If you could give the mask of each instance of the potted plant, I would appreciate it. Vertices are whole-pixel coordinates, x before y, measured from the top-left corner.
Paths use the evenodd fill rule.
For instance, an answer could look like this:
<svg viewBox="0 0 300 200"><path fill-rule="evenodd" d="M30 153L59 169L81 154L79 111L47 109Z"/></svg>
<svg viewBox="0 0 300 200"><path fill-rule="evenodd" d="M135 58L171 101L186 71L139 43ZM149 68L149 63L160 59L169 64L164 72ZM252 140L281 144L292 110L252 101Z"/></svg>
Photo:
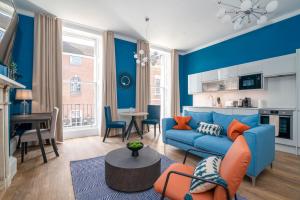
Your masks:
<svg viewBox="0 0 300 200"><path fill-rule="evenodd" d="M144 147L142 146L144 146L142 142L138 141L132 141L127 143L127 148L132 151L132 156L135 157L139 156L139 152L138 151Z"/></svg>

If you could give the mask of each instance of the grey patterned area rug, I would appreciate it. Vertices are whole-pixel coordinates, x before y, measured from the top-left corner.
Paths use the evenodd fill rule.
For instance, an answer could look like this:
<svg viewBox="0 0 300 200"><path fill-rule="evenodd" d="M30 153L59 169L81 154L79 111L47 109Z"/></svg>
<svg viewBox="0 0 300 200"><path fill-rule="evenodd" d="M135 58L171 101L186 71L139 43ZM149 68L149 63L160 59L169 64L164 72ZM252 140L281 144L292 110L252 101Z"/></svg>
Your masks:
<svg viewBox="0 0 300 200"><path fill-rule="evenodd" d="M106 184L105 180L104 167L104 156L83 160L75 161L71 161L70 166L74 192L76 200L145 200L160 200L160 195L155 192L153 188L146 191L133 193L128 193L118 192L109 188ZM161 166L163 172L168 166L174 162L165 156L161 155ZM246 200L245 198L239 197L238 200Z"/></svg>

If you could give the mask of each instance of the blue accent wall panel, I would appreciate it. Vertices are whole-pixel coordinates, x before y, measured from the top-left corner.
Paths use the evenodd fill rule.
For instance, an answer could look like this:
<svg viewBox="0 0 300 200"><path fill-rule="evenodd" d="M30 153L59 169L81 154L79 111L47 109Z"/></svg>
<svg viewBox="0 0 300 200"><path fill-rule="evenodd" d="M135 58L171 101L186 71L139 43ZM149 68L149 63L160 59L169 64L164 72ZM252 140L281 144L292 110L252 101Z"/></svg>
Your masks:
<svg viewBox="0 0 300 200"><path fill-rule="evenodd" d="M34 40L33 42L34 34L34 18L22 15L19 15L19 20L18 25L15 42L12 56L14 61L17 65L18 72L23 77L20 77L17 81L26 86L26 88L31 89L32 87L32 81L33 59L33 50ZM13 90L12 92L11 99L13 103L11 107L11 114L16 114L20 113L20 102L18 102L14 100L15 96L15 92ZM31 106L30 109L31 111Z"/></svg>
<svg viewBox="0 0 300 200"><path fill-rule="evenodd" d="M268 26L262 28L228 40L208 47L188 54L183 56L182 61L180 64L180 78L182 83L181 88L181 105L192 105L192 96L187 94L187 76L190 74L236 65L259 60L295 53L296 49L300 48L300 15L293 17Z"/></svg>
<svg viewBox="0 0 300 200"><path fill-rule="evenodd" d="M135 107L135 101L136 89L135 85L136 75L136 65L135 60L133 56L136 51L137 48L136 43L126 41L118 39L115 39L116 64L117 92L118 108L126 108ZM120 74L125 72L129 74L130 74L132 82L130 87L128 88L124 88L120 87L119 82L119 78Z"/></svg>

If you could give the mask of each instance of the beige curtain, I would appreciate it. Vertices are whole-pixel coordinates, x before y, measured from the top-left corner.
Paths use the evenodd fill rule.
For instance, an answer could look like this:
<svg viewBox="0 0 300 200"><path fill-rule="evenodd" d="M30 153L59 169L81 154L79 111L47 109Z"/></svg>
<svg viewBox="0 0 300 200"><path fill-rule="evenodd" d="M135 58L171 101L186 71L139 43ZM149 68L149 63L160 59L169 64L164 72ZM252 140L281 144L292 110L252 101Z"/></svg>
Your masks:
<svg viewBox="0 0 300 200"><path fill-rule="evenodd" d="M150 102L150 62L147 62L145 66L141 66L141 64L137 64L136 67L136 111L141 112L146 112L147 110L147 106ZM137 43L137 52L141 51L139 50L144 50L145 54L149 59L150 55L150 52L149 43L145 41L138 40Z"/></svg>
<svg viewBox="0 0 300 200"><path fill-rule="evenodd" d="M105 119L103 107L107 105L111 107L112 120L116 120L118 118L117 109L117 99L116 95L117 91L116 84L116 69L115 56L115 52L114 33L110 31L106 31L103 35L103 57L102 78L102 104L101 109L102 109L101 113L102 113L101 131L100 135L104 137L105 131ZM117 134L116 130L111 130L109 136L113 136Z"/></svg>
<svg viewBox="0 0 300 200"><path fill-rule="evenodd" d="M32 112L49 112L53 111L54 107L58 107L60 110L58 118L57 125L56 139L59 141L63 141L62 116L62 27L61 20L51 16L41 14L35 16L34 21L34 57L33 76L33 80L32 87L33 93Z"/></svg>
<svg viewBox="0 0 300 200"><path fill-rule="evenodd" d="M177 50L172 50L171 55L171 116L180 115L180 98L179 81L179 56Z"/></svg>

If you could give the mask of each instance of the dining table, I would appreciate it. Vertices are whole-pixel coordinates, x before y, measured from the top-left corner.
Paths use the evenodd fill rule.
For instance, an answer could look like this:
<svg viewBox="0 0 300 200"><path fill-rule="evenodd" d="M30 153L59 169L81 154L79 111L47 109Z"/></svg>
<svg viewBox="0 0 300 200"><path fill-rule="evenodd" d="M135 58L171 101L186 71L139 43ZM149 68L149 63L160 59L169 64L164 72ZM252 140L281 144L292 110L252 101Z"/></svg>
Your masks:
<svg viewBox="0 0 300 200"><path fill-rule="evenodd" d="M36 128L36 132L38 139L39 145L42 155L44 163L47 163L47 159L42 138L40 128L41 130L41 124L45 124L43 123L49 124L49 123L51 120L51 112L47 112L43 113L35 113L23 115L12 115L11 120L10 119L12 130L13 130L16 124L32 124L32 126L35 130Z"/></svg>
<svg viewBox="0 0 300 200"><path fill-rule="evenodd" d="M144 117L148 115L148 112L122 112L118 114L125 117L131 117L131 120L128 127L126 131L126 134L127 140L129 139L132 129L133 125L134 126L138 134L141 138L142 140L143 138L143 133L140 129L137 122L137 117Z"/></svg>

